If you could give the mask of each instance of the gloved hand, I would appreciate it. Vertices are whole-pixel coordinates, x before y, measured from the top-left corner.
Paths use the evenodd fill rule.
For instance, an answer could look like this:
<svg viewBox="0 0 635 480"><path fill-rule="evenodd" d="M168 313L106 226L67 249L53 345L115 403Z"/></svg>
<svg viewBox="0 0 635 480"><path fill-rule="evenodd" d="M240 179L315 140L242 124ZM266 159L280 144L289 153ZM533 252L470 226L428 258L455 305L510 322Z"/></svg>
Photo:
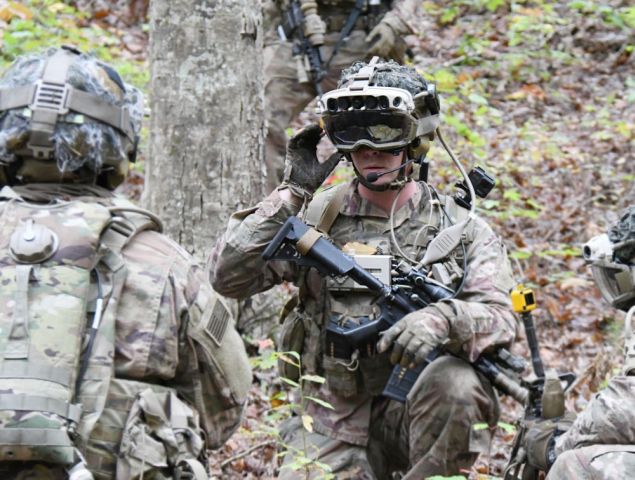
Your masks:
<svg viewBox="0 0 635 480"><path fill-rule="evenodd" d="M450 329L449 321L441 316L422 310L407 314L390 328L384 332L377 346L379 352L383 353L394 343L390 359L393 364L399 363L403 367L407 367L420 364L434 348L438 346L448 337Z"/></svg>
<svg viewBox="0 0 635 480"><path fill-rule="evenodd" d="M316 13L310 13L305 16L304 21L304 33L305 37L309 39L311 45L316 46L320 46L324 44L324 36L326 31L326 27L320 16Z"/></svg>
<svg viewBox="0 0 635 480"><path fill-rule="evenodd" d="M298 187L303 190L306 194L312 195L328 176L340 160L342 154L335 154L330 157L323 163L319 163L317 156L317 147L322 135L322 128L317 124L313 124L308 126L292 137L288 142L285 160L285 168L283 182L291 187Z"/></svg>
<svg viewBox="0 0 635 480"><path fill-rule="evenodd" d="M388 58L393 49L395 48L398 36L393 27L383 19L373 28L366 38L366 41L369 45L367 53L371 56L377 56L385 58Z"/></svg>
<svg viewBox="0 0 635 480"><path fill-rule="evenodd" d="M534 423L528 430L525 436L525 448L527 452L528 463L535 468L547 473L556 458L554 446L556 438L564 433L570 428L574 421L576 416L574 412L566 412L563 416L555 419L539 420Z"/></svg>

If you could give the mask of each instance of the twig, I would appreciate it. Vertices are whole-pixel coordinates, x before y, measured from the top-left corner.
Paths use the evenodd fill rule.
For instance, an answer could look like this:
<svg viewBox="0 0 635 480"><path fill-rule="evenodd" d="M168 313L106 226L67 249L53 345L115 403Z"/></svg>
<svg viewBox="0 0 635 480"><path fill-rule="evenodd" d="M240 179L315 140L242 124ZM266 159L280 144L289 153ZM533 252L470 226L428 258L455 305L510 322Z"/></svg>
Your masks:
<svg viewBox="0 0 635 480"><path fill-rule="evenodd" d="M245 456L258 449L266 446L271 444L275 444L275 440L267 440L269 441L264 441L251 447L246 450L241 452L222 462L220 466L222 470L231 463Z"/></svg>

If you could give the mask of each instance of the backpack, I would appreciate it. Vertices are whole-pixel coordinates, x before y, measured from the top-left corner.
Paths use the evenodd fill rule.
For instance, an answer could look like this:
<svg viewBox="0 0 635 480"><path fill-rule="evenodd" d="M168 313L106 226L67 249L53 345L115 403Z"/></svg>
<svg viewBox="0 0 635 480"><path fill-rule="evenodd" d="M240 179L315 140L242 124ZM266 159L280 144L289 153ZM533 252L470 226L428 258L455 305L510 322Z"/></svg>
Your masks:
<svg viewBox="0 0 635 480"><path fill-rule="evenodd" d="M0 193L0 208L0 349L0 462L15 461L46 462L69 469L84 463L81 452L104 409L114 372L115 313L126 276L126 268L119 252L139 230L160 228L151 217L135 215L136 223L125 218L126 207L115 208L92 201L73 200L42 204L30 203L6 186Z"/></svg>

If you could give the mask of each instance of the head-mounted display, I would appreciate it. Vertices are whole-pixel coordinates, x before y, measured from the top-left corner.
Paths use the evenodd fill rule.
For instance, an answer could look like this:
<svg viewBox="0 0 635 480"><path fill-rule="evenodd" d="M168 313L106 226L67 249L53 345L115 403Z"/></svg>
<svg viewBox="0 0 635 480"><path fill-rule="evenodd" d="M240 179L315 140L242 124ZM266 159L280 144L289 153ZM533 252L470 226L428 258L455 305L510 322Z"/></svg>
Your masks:
<svg viewBox="0 0 635 480"><path fill-rule="evenodd" d="M438 124L438 115L431 115L420 118L415 118L415 100L409 91L399 88L366 86L356 91L346 87L326 93L322 98L318 107L325 131L336 148L342 152L350 152L364 146L380 150L393 150L407 147L416 137L432 133ZM423 92L424 97L429 92Z"/></svg>

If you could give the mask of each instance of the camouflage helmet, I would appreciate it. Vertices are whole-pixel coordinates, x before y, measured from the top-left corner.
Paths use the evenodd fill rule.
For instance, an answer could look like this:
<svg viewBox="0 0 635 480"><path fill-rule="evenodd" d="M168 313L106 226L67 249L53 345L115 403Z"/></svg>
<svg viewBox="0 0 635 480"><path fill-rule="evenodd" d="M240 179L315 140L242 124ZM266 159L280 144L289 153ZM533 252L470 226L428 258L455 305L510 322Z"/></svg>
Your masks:
<svg viewBox="0 0 635 480"><path fill-rule="evenodd" d="M635 206L631 206L622 215L619 221L614 225L610 227L607 234L603 234L593 238L584 247L583 252L584 256L590 264L594 279L604 298L616 308L626 311L635 305Z"/></svg>
<svg viewBox="0 0 635 480"><path fill-rule="evenodd" d="M94 182L112 190L124 180L130 161L134 162L143 112L143 96L137 89L125 84L115 70L90 55L83 54L71 47L52 48L41 53L19 57L0 79L0 183L65 182Z"/></svg>

